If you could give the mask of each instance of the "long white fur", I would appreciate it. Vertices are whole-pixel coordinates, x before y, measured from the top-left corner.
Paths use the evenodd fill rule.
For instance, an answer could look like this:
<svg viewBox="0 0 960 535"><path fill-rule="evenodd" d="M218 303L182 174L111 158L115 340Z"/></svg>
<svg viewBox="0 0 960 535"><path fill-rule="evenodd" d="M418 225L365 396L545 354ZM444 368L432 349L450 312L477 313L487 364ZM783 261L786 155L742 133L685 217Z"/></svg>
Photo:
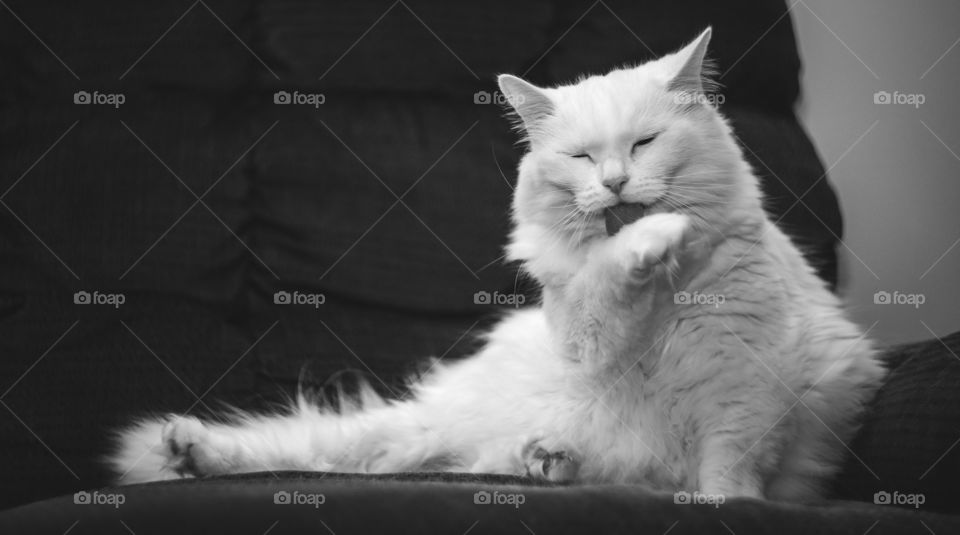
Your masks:
<svg viewBox="0 0 960 535"><path fill-rule="evenodd" d="M513 313L491 331L482 350L462 362L437 364L405 401L383 401L368 393L359 405L334 412L301 399L285 415L237 415L217 423L180 415L145 419L120 432L118 449L109 459L121 482L129 483L187 476L284 469L378 472L436 470L528 474L524 450L529 444L573 453L578 460L577 482L641 483L654 488L797 501L817 499L837 469L860 416L884 375L874 349L792 243L764 214L758 184L723 117L704 99L703 65L710 29L683 50L655 61L553 88L540 88L508 75L499 80L531 148L521 162L514 204L514 228L507 252L543 285L543 306ZM619 201L645 203L649 214L609 238L604 230L603 209ZM679 304L673 298L678 291L723 297L723 303ZM601 181L618 173L629 177L618 199ZM633 142L654 134L655 140L634 150Z"/></svg>

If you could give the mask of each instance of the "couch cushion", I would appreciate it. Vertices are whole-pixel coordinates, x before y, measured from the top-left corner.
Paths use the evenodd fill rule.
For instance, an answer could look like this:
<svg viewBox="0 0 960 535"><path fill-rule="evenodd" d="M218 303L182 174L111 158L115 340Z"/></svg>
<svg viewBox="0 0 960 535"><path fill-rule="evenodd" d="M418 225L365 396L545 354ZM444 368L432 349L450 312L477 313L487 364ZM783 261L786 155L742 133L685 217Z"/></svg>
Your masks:
<svg viewBox="0 0 960 535"><path fill-rule="evenodd" d="M281 472L238 477L174 481L99 490L97 497L90 493L90 501L123 502L119 505L76 503L73 494L0 513L0 531L40 533L126 533L125 528L138 534L183 533L376 533L388 531L392 533L662 533L685 534L722 533L771 534L926 533L925 528L936 533L954 533L960 530L960 518L852 502L837 502L812 506L790 505L750 499L732 499L720 505L675 503L675 494L647 490L638 486L593 485L564 487L531 485L513 477L420 474L412 476L351 476Z"/></svg>
<svg viewBox="0 0 960 535"><path fill-rule="evenodd" d="M960 470L960 385L960 331L940 340L933 340L904 345L890 350L887 357L890 374L871 406L856 440L850 445L856 456L848 459L844 470L836 479L836 494L839 498L873 501L876 493L888 493L893 501L896 495L924 495L922 509L958 513L960 506L955 498L956 476Z"/></svg>

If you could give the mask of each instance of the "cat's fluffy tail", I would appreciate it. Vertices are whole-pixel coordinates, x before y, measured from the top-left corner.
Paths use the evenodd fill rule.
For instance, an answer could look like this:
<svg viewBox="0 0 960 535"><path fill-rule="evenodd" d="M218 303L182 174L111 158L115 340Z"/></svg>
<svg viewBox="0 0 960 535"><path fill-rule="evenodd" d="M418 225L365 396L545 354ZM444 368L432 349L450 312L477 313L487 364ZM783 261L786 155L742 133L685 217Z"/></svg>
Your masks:
<svg viewBox="0 0 960 535"><path fill-rule="evenodd" d="M169 455L165 450L169 447L162 441L163 429L173 417L168 416L141 418L115 434L115 442L118 446L113 453L107 456L106 461L117 476L118 483L129 484L160 480L181 478L168 464Z"/></svg>

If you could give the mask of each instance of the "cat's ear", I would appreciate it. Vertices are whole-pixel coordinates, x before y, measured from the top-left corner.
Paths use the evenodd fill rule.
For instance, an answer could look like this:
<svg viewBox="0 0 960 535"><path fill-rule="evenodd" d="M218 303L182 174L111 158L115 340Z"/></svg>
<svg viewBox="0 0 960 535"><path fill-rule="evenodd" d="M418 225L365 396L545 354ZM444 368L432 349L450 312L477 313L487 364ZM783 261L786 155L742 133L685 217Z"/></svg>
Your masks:
<svg viewBox="0 0 960 535"><path fill-rule="evenodd" d="M554 112L555 107L553 102L545 90L512 75L503 74L498 77L498 85L507 102L514 110L521 120L524 129L528 136L532 136L540 127L543 121Z"/></svg>
<svg viewBox="0 0 960 535"><path fill-rule="evenodd" d="M704 93L704 84L712 70L706 59L706 54L712 31L712 27L707 27L695 40L674 54L672 63L674 70L672 77L668 83L668 90L695 93Z"/></svg>

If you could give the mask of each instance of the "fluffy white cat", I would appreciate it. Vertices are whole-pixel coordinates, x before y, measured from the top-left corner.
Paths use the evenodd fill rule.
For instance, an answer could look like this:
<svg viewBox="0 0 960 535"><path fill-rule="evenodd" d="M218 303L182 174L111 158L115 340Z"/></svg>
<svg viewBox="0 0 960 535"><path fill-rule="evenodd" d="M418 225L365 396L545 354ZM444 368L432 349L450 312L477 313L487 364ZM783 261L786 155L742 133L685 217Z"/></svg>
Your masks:
<svg viewBox="0 0 960 535"><path fill-rule="evenodd" d="M302 399L287 414L232 415L216 423L178 415L140 421L121 433L118 450L109 458L122 483L265 470L307 470L375 473L438 470L530 475L555 481L637 483L664 490L797 501L817 499L838 468L864 408L885 375L873 347L787 237L765 215L756 178L734 140L729 125L706 98L704 57L711 34L709 29L681 51L644 64L552 88L539 88L511 75L499 76L500 89L514 108L530 149L520 164L508 257L521 263L543 287L543 305L509 315L488 334L484 349L464 361L437 364L404 401L383 401L368 391L361 401L335 412Z"/></svg>

